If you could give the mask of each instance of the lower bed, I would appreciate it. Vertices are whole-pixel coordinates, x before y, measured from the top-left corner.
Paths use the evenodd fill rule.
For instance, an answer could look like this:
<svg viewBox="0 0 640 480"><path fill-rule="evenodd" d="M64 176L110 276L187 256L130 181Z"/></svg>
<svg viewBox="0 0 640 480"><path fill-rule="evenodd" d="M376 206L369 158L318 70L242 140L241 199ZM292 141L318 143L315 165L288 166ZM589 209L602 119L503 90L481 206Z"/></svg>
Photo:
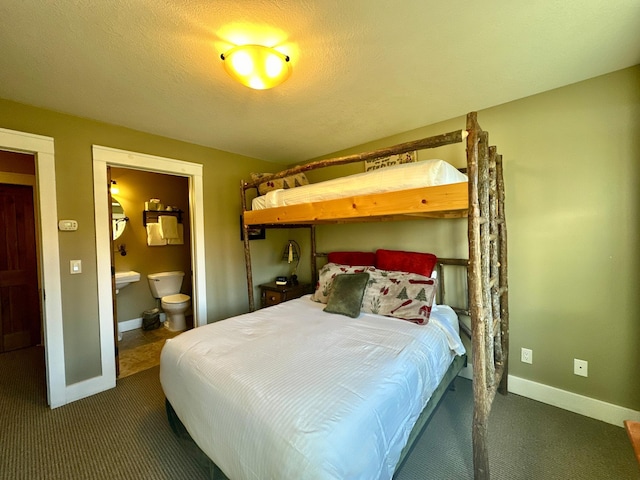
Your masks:
<svg viewBox="0 0 640 480"><path fill-rule="evenodd" d="M211 324L185 333L167 342L161 356L160 378L166 397L189 434L202 451L231 479L390 479L407 450L408 440L415 436L425 418L421 413L440 385L448 382L460 368L465 352L457 332L457 317L447 306L434 307L428 325L417 325L401 320L364 313L355 319L323 312L324 304L313 303L308 296L272 307Z"/></svg>

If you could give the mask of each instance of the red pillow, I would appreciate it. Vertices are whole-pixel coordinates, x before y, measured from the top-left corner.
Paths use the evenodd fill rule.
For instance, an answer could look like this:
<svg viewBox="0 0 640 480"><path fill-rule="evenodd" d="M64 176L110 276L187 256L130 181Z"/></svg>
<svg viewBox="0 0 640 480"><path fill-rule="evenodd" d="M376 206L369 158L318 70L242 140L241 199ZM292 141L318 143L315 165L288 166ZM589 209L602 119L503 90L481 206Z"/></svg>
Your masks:
<svg viewBox="0 0 640 480"><path fill-rule="evenodd" d="M332 252L328 254L328 262L344 265L355 266L375 266L376 260L376 254L373 252Z"/></svg>
<svg viewBox="0 0 640 480"><path fill-rule="evenodd" d="M426 253L398 251L379 249L376 253L376 268L384 270L408 272L430 277L437 262L437 257L430 253Z"/></svg>

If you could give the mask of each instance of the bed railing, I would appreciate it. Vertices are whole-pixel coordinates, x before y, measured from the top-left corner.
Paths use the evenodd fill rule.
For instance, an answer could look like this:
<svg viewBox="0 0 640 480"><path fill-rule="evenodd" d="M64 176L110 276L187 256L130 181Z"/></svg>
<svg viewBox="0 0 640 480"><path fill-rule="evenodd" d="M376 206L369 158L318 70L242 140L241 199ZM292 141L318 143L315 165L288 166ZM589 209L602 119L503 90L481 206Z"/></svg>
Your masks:
<svg viewBox="0 0 640 480"><path fill-rule="evenodd" d="M489 412L496 391L500 388L501 393L507 393L508 331L508 289L506 228L504 204L504 188L502 160L495 147L488 147L488 133L479 128L476 112L467 115L467 154L469 185L468 233L469 249L469 290L472 331L472 344L474 404L473 427L474 475L476 480L490 479L487 443Z"/></svg>

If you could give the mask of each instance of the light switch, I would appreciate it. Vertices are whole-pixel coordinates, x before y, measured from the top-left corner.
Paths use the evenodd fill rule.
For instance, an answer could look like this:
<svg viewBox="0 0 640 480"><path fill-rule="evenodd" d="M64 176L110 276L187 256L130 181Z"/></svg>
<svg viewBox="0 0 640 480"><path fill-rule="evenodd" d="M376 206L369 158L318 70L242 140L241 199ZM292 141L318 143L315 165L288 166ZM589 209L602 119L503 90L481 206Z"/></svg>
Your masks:
<svg viewBox="0 0 640 480"><path fill-rule="evenodd" d="M70 263L70 273L73 274L77 274L82 273L82 269L81 260L71 260Z"/></svg>

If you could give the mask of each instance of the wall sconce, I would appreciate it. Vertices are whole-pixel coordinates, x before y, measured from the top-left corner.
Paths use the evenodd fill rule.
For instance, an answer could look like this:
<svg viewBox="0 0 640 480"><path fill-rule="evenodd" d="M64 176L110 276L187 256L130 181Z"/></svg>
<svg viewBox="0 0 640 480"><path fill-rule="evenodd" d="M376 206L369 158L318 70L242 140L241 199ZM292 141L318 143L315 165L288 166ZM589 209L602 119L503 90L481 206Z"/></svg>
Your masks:
<svg viewBox="0 0 640 480"><path fill-rule="evenodd" d="M296 241L292 240L288 240L287 244L284 249L282 256L282 260L286 260L290 264L294 263L294 265L290 279L290 285L298 285L298 282L296 273L297 269L300 259L300 246Z"/></svg>
<svg viewBox="0 0 640 480"><path fill-rule="evenodd" d="M273 88L288 79L292 72L292 68L289 62L289 57L272 48L259 45L240 45L232 48L225 53L221 54L225 69L230 76L247 87L260 90Z"/></svg>
<svg viewBox="0 0 640 480"><path fill-rule="evenodd" d="M111 180L110 191L111 195L115 195L119 194L119 188L117 187L117 183L115 180Z"/></svg>

